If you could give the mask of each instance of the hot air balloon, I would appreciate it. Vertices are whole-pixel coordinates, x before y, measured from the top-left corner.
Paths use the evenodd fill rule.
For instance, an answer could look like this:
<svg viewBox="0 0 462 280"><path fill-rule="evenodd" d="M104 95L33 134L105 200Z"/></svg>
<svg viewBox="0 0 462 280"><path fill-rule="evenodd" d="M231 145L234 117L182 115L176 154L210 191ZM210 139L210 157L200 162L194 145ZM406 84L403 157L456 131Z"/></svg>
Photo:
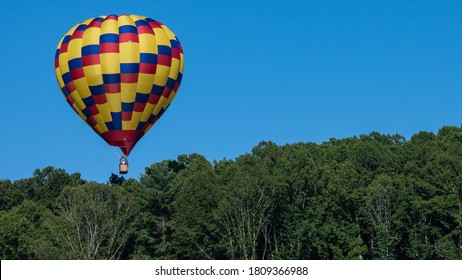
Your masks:
<svg viewBox="0 0 462 280"><path fill-rule="evenodd" d="M101 137L110 145L120 147L124 155L120 160L119 172L123 174L128 172L128 156L135 145L166 111L175 96L181 83L184 64L184 57L182 47L175 34L160 22L143 16L131 15L109 15L89 19L76 25L65 34L58 45L55 56L55 70L58 83L65 98L74 111Z"/></svg>

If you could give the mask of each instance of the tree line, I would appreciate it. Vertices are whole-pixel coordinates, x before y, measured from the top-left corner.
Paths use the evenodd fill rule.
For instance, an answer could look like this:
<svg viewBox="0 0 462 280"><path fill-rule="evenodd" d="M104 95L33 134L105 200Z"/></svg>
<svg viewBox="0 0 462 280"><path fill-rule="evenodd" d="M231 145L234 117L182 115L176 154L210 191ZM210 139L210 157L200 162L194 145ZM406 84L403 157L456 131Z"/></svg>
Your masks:
<svg viewBox="0 0 462 280"><path fill-rule="evenodd" d="M176 160L165 160L148 166L138 180L128 179L112 174L106 184L83 180L79 173L69 174L63 169L51 167L36 170L32 177L14 181L0 179L0 259L462 259L462 127L444 126L435 134L431 132L419 132L407 140L403 136L374 133L342 139L332 139L323 143L300 143L281 145L266 141L260 143L249 152L236 158L210 162L199 154L179 155Z"/></svg>

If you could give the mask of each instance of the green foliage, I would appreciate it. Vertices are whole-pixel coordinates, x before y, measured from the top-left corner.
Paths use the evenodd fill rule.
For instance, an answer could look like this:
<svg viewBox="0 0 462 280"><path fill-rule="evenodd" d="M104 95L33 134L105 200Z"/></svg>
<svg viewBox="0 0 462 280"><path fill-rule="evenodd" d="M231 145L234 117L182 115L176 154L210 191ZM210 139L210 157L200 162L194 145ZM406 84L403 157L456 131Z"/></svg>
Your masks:
<svg viewBox="0 0 462 280"><path fill-rule="evenodd" d="M139 259L171 259L175 257L173 249L171 244L174 228L172 224L172 215L174 211L173 202L177 190L173 185L173 181L179 171L183 169L182 165L176 161L163 161L146 168L146 171L138 183L133 182L130 186L125 184L127 189L133 196L139 208L139 223L132 240L133 243L130 258Z"/></svg>
<svg viewBox="0 0 462 280"><path fill-rule="evenodd" d="M227 257L233 259L256 259L265 258L268 251L270 236L271 232L270 217L276 206L275 198L276 186L268 169L261 159L267 156L259 152L264 152L260 146L268 144L264 143L255 148L254 152L258 156L245 155L237 159L231 178L223 178L226 182L223 186L220 193L221 198L219 211L220 223L222 229L221 234L226 242Z"/></svg>
<svg viewBox="0 0 462 280"><path fill-rule="evenodd" d="M175 248L175 258L180 259L211 259L220 258L220 251L219 244L220 238L215 213L218 206L218 202L219 194L217 184L217 179L212 166L203 156L193 154L185 159L185 168L180 171L173 182L173 186L177 191L175 195L173 204L174 210L173 214L175 231L172 242Z"/></svg>
<svg viewBox="0 0 462 280"><path fill-rule="evenodd" d="M44 206L36 203L30 200L24 200L20 205L16 206L7 212L0 212L0 243L0 255L1 259L49 259L57 256L52 244L53 240L46 239L51 236L51 232L47 226L48 222L53 216L52 212Z"/></svg>
<svg viewBox="0 0 462 280"><path fill-rule="evenodd" d="M17 190L16 188L12 188L12 182L9 180L0 180L0 211L2 211L10 209L15 205L17 205L25 198L21 191Z"/></svg>
<svg viewBox="0 0 462 280"><path fill-rule="evenodd" d="M61 222L58 226L53 228L57 238L61 240L61 246L67 250L69 259L118 259L121 255L127 241L133 232L135 220L135 214L137 209L128 193L124 189L93 183L81 186L64 188L56 201L56 211L61 218Z"/></svg>
<svg viewBox="0 0 462 280"><path fill-rule="evenodd" d="M128 179L112 174L107 185L83 181L78 173L70 174L61 169L50 167L35 171L32 177L14 181L0 179L0 258L6 259L302 259L462 259L462 128L446 126L436 133L420 132L407 141L401 135L383 135L377 132L344 139L332 139L324 143L297 143L280 146L268 141L261 142L248 153L233 160L225 159L211 163L200 154L179 155L176 160L167 160L152 164L138 180Z"/></svg>

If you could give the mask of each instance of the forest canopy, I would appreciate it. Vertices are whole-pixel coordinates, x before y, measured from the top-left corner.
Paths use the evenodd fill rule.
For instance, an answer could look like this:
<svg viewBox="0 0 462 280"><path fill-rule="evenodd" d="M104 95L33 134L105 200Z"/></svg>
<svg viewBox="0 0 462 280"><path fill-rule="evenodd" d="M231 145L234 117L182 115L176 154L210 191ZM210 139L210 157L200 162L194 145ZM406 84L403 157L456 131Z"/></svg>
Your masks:
<svg viewBox="0 0 462 280"><path fill-rule="evenodd" d="M436 133L420 131L407 140L402 136L373 133L342 139L332 139L323 143L295 143L280 146L268 141L261 142L249 152L236 158L210 162L199 154L179 155L176 160L165 160L148 166L138 180L128 179L112 174L104 184L84 180L79 173L70 174L61 168L49 167L35 170L32 177L14 181L0 179L0 259L462 259L462 128L445 126Z"/></svg>

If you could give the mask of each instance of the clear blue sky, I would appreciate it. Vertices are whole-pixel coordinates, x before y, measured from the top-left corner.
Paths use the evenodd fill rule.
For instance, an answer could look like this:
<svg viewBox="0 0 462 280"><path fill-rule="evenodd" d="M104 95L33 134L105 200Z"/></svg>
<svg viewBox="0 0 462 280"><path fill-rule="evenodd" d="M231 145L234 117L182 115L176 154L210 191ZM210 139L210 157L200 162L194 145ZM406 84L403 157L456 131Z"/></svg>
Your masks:
<svg viewBox="0 0 462 280"><path fill-rule="evenodd" d="M185 54L184 78L178 94L169 109L150 131L141 140L129 156L130 168L129 177L138 178L148 165L166 159L174 159L180 154L200 153L211 161L236 157L249 151L263 139L282 144L300 142L322 143L330 138L344 138L376 131L387 134L399 133L407 138L422 130L436 132L443 124L460 126L462 119L462 1L394 1L390 0L372 1L311 1L305 0L263 1L164 1L142 0L138 1L56 0L40 1L18 0L3 2L0 23L1 42L0 46L1 110L2 161L0 169L0 179L17 179L31 177L34 170L50 165L70 172L80 172L84 179L106 182L112 172L117 173L120 150L109 146L86 125L70 108L60 92L54 73L54 53L60 38L74 25L88 18L111 14L139 14L161 21L175 32L183 46Z"/></svg>

